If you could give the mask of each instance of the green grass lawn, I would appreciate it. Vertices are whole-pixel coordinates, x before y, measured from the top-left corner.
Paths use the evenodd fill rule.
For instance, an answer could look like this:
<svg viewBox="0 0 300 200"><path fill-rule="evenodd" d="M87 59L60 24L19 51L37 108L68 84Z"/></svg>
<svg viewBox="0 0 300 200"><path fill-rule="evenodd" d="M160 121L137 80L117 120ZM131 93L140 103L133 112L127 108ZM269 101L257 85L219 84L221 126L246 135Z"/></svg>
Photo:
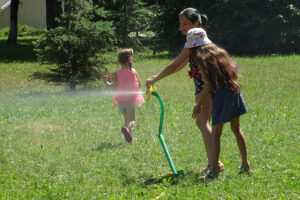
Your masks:
<svg viewBox="0 0 300 200"><path fill-rule="evenodd" d="M242 92L250 112L241 117L241 126L245 134L249 153L249 159L254 172L253 176L237 175L238 169L241 162L235 140L228 125L225 125L221 142L221 159L225 165L225 171L220 174L219 180L207 183L199 181L199 172L207 163L206 155L201 134L191 117L194 104L194 85L187 75L188 67L177 73L160 81L157 85L158 91L165 104L165 117L163 133L174 163L178 169L183 169L186 176L182 178L168 178L163 175L171 170L157 136L160 112L159 102L153 97L148 108L144 105L137 109L137 123L133 133L139 140L133 144L127 144L120 131L123 121L121 114L113 105L111 96L102 96L101 87L88 90L81 90L76 93L64 92L64 87L53 86L40 81L27 81L27 76L37 70L45 70L34 59L33 53L28 59L23 56L10 53L0 57L0 199L181 199L300 199L299 169L300 153L299 149L300 135L300 55L241 58L234 58L240 65L240 81L242 85ZM165 57L153 57L149 54L143 53L134 57L134 65L140 76L144 91L147 77L157 73L172 60ZM119 68L116 63L108 66L112 71ZM2 53L6 51L0 48Z"/></svg>

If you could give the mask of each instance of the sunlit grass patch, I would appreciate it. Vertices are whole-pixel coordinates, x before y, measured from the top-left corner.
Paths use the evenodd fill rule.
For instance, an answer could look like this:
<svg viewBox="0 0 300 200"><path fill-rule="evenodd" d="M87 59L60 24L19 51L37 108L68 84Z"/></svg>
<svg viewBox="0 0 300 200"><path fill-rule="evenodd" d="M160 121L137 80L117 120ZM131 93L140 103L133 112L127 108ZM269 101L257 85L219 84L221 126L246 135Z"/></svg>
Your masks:
<svg viewBox="0 0 300 200"><path fill-rule="evenodd" d="M300 103L300 78L299 73L300 57L296 55L246 58L234 58L240 65L240 79L242 90L249 112L241 117L241 127L245 134L248 147L250 163L255 173L251 176L241 176L237 174L241 160L235 140L228 124L225 125L221 141L221 159L225 165L225 171L220 174L218 181L206 183L199 181L199 171L208 164L201 134L191 117L194 100L194 86L187 74L188 67L177 73L160 81L156 84L158 92L165 104L165 113L163 133L175 166L184 170L186 176L182 178L166 177L166 173L171 170L158 138L157 139L160 111L159 102L153 97L148 108L144 105L138 108L136 114L136 126L133 130L133 135L139 139L135 144L127 144L120 130L124 123L120 111L112 104L112 96L101 95L102 87L78 91L74 93L64 91L64 87L48 85L43 82L27 82L26 77L36 69L43 70L36 62L0 62L0 197L4 199L173 199L299 199L299 159ZM140 75L143 91L146 79L158 72L172 60L168 58L157 58L141 54L134 59L134 66ZM110 72L116 70L119 66L113 62L108 67Z"/></svg>

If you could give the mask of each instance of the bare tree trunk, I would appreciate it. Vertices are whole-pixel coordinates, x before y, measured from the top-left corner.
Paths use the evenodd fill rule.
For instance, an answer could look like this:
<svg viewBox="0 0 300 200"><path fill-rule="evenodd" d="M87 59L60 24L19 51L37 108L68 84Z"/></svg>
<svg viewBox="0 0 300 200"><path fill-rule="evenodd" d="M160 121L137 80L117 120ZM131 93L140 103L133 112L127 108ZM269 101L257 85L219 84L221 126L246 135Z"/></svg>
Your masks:
<svg viewBox="0 0 300 200"><path fill-rule="evenodd" d="M17 30L18 18L18 14L19 0L11 0L10 15L10 31L9 36L7 42L9 44L16 44L17 38Z"/></svg>
<svg viewBox="0 0 300 200"><path fill-rule="evenodd" d="M62 12L62 10L61 3L56 0L46 0L46 22L47 28L48 30L54 28L55 28L59 25L58 24L55 20L55 18L59 17Z"/></svg>

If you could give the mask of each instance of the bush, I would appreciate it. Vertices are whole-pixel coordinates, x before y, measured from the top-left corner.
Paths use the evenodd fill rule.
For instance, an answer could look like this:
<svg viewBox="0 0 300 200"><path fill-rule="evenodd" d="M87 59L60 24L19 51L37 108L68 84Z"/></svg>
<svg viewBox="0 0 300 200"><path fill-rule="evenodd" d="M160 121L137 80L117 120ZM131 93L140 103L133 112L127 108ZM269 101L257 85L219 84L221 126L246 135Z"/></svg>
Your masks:
<svg viewBox="0 0 300 200"><path fill-rule="evenodd" d="M41 36L43 34L46 29L44 28L31 27L26 25L22 25L18 24L18 36Z"/></svg>
<svg viewBox="0 0 300 200"><path fill-rule="evenodd" d="M44 33L45 29L43 28L32 27L25 25L18 24L17 29L18 29L17 32L18 36L40 36ZM0 37L8 37L10 29L8 28L10 27L5 27L1 29L0 30Z"/></svg>

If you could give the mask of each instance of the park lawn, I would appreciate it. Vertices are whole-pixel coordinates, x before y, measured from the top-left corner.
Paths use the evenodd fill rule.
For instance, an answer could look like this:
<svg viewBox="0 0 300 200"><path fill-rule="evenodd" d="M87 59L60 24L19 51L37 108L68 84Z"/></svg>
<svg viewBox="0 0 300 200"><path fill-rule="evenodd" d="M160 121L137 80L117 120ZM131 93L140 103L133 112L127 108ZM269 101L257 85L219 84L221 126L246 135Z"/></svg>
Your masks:
<svg viewBox="0 0 300 200"><path fill-rule="evenodd" d="M165 177L165 173L171 171L157 135L160 112L159 102L153 96L148 107L143 105L137 109L137 124L133 131L134 136L139 140L133 144L127 144L120 131L123 121L120 112L112 105L112 97L103 95L103 84L99 82L99 87L71 92L64 91L65 87L46 84L42 81L28 81L27 77L36 70L45 70L45 66L40 66L36 61L19 57L2 59L0 66L0 199L7 199L300 199L299 177L300 106L300 55L290 55L289 56L239 57L234 58L240 65L240 81L242 85L242 92L247 104L249 112L241 117L241 127L244 131L248 146L249 158L254 174L250 176L237 174L240 161L237 145L228 125L225 125L221 142L221 159L226 168L217 181L205 183L199 180L199 172L207 163L206 155L201 134L191 117L194 100L194 86L187 74L188 67L174 75L166 78L157 83L157 91L165 103L165 116L163 133L174 163L177 169L183 169L186 177L176 178ZM172 60L164 55L154 57L149 53L141 53L134 58L134 66L140 76L143 91L145 88L145 82L148 77L155 74ZM118 65L114 63L108 66L111 71L118 69Z"/></svg>

